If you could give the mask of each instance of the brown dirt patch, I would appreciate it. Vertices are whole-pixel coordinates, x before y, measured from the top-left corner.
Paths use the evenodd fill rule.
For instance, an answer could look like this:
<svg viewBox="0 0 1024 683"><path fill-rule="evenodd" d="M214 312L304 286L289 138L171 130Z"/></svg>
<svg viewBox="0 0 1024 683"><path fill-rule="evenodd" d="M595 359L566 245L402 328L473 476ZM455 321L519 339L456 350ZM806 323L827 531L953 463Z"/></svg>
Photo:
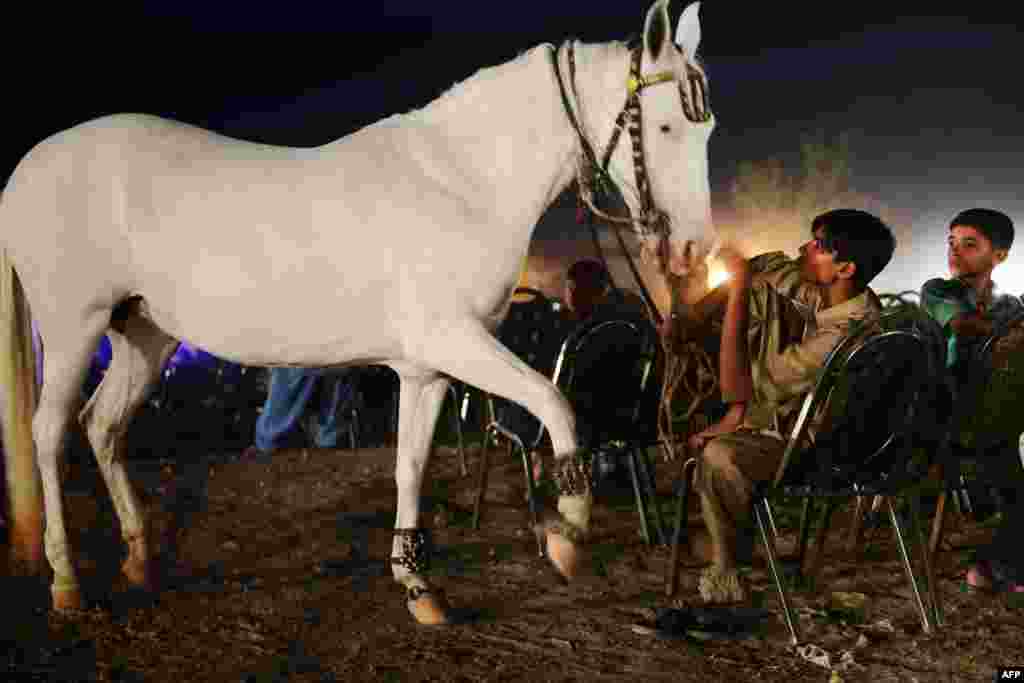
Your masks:
<svg viewBox="0 0 1024 683"><path fill-rule="evenodd" d="M116 574L122 551L116 521L96 470L86 464L71 468L67 497L72 537L92 607L83 613L56 617L44 609L49 595L38 580L7 578L2 585L7 604L2 637L8 651L0 666L4 680L239 681L514 681L532 680L828 681L829 672L792 654L765 563L756 558L750 582L775 615L760 636L743 641L665 641L631 631L644 609L671 605L662 589L668 550L644 546L629 496L606 498L595 510L590 576L571 586L560 585L537 555L524 501L521 468L495 453L483 528L474 532L468 522L476 476L460 478L453 450L440 448L432 461L425 504L437 552L432 572L456 606L480 611L475 622L429 629L414 624L387 566L394 511L393 448L356 451L284 450L267 463L201 460L190 466L149 461L132 466L160 531L178 511L186 521L178 566L154 601L127 590ZM923 635L889 531L876 532L866 557L854 562L842 555L842 533L835 533L817 589L793 592L805 638L833 654L850 649L859 667L842 673L843 681L990 681L994 667L1022 661L1024 626L1021 609L1006 597L969 595L960 591L960 577L971 547L985 541L990 530L966 524L948 535L954 549L941 553L938 573L949 624L935 635ZM858 626L816 614L831 591L859 591L869 596L865 623ZM693 602L700 561L686 557L678 598ZM667 508L676 466L658 465L659 491ZM792 550L795 530L783 527L782 554ZM834 526L841 532L847 519L837 512ZM469 450L470 469L475 469L477 450ZM891 631L873 625L887 618Z"/></svg>

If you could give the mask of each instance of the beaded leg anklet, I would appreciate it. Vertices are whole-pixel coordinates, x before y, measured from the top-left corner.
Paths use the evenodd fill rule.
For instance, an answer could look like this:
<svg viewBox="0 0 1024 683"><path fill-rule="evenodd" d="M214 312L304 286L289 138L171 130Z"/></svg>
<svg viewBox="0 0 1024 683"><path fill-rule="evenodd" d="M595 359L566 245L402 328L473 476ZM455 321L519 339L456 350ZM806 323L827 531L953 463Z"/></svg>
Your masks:
<svg viewBox="0 0 1024 683"><path fill-rule="evenodd" d="M580 451L573 455L564 457L557 460L552 477L560 496L572 496L585 495L591 491L592 483L592 453Z"/></svg>
<svg viewBox="0 0 1024 683"><path fill-rule="evenodd" d="M432 544L430 530L422 528L410 528L408 529L394 529L394 535L402 538L401 555L391 558L391 565L401 566L411 573L421 576L429 570ZM438 589L419 586L406 587L408 601L415 601L427 594L437 594L442 592Z"/></svg>

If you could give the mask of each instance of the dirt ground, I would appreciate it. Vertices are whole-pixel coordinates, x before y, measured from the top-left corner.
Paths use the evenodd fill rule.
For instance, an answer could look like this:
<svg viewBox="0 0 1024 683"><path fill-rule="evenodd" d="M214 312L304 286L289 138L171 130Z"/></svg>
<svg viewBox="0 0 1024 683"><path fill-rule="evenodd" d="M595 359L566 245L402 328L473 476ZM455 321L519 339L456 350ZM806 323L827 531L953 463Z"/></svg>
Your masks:
<svg viewBox="0 0 1024 683"><path fill-rule="evenodd" d="M561 681L579 680L768 681L830 681L830 670L801 658L790 649L776 594L759 549L750 578L757 599L774 612L762 632L743 640L665 640L633 631L631 625L654 608L674 605L663 593L668 550L644 546L630 496L606 495L595 510L589 576L570 586L561 585L537 554L525 504L521 468L493 451L487 509L479 532L469 528L478 448L469 448L470 477L460 477L455 450L440 447L431 462L424 505L436 544L432 573L455 608L476 613L464 624L427 628L415 625L387 565L394 514L393 448L357 450L286 450L266 462L241 462L235 457L201 458L189 465L151 460L133 462L134 475L160 529L181 513L187 526L177 564L156 597L134 594L117 578L122 552L116 520L95 467L87 463L68 468L68 520L91 607L79 614L50 615L45 586L39 580L7 577L0 584L4 601L0 680L201 682L210 681ZM855 561L844 556L846 515L837 513L822 576L814 590L793 591L805 640L826 650L835 664L847 650L853 657L834 681L989 681L996 666L1024 663L1024 612L1007 596L981 596L961 592L961 575L971 548L985 541L991 531L976 524L962 524L948 536L952 546L940 554L938 573L948 624L935 635L923 635L889 529L876 531L864 556ZM857 591L868 596L862 623L846 623L823 609L832 591ZM686 556L677 600L693 604L700 560ZM658 463L658 489L667 511L677 467ZM783 555L792 551L795 526L780 514Z"/></svg>

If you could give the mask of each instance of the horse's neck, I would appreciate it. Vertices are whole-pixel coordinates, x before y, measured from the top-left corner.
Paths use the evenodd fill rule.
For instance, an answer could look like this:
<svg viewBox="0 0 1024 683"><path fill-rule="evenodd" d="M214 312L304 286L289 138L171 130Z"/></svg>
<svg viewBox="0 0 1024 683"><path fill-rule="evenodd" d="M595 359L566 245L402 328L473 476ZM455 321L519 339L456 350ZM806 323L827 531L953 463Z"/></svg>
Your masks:
<svg viewBox="0 0 1024 683"><path fill-rule="evenodd" d="M432 163L447 164L455 177L467 179L473 202L494 211L501 220L524 225L530 232L542 213L571 181L575 170L576 138L569 125L560 98L548 46L538 46L509 62L482 70L455 86L424 108L406 115L410 134L428 141Z"/></svg>

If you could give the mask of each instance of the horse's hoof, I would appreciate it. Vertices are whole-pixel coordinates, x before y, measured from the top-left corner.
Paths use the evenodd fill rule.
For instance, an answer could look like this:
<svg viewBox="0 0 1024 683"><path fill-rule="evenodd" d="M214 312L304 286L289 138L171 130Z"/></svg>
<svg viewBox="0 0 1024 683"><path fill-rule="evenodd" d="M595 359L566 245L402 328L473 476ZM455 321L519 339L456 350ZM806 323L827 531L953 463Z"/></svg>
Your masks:
<svg viewBox="0 0 1024 683"><path fill-rule="evenodd" d="M70 588L68 589L51 589L52 605L54 611L60 612L81 610L84 606L84 602L79 588Z"/></svg>
<svg viewBox="0 0 1024 683"><path fill-rule="evenodd" d="M565 580L572 580L578 575L582 557L582 550L577 544L556 531L548 529L546 537L547 556L554 567Z"/></svg>
<svg viewBox="0 0 1024 683"><path fill-rule="evenodd" d="M419 624L426 625L442 625L450 623L448 616L447 604L442 595L436 592L420 590L413 597L412 593L407 601L407 606L410 612Z"/></svg>

